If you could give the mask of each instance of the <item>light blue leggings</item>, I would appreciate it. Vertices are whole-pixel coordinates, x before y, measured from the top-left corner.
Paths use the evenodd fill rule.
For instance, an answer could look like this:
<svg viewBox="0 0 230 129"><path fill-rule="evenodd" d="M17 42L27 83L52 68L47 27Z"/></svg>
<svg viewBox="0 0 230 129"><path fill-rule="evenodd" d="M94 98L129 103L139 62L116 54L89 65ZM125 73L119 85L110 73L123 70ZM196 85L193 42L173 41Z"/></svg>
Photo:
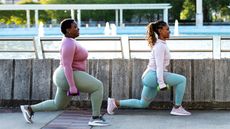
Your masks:
<svg viewBox="0 0 230 129"><path fill-rule="evenodd" d="M134 99L120 100L120 107L140 108L145 108L149 106L149 105L153 100L157 94L157 85L158 87L156 72L151 70L150 70L143 76L142 80L143 86L144 84L140 100L136 99ZM180 106L182 102L184 94L186 83L186 79L184 76L177 74L168 72L164 72L164 75L163 73L165 83L171 86L175 87L176 91L175 100L175 105Z"/></svg>

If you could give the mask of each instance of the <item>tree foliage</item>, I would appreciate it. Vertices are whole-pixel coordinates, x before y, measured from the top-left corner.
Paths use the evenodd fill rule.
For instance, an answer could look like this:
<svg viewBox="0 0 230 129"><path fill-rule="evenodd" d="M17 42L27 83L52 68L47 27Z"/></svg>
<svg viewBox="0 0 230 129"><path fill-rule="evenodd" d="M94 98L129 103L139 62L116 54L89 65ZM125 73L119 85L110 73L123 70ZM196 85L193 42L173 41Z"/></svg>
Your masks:
<svg viewBox="0 0 230 129"><path fill-rule="evenodd" d="M183 9L180 14L180 19L183 20L189 20L194 19L195 15L195 10L196 12L195 8L196 10L195 4L195 0L190 1L192 0L185 0L185 2L183 4Z"/></svg>
<svg viewBox="0 0 230 129"><path fill-rule="evenodd" d="M169 11L169 22L174 24L175 19L189 21L194 21L196 12L196 0L115 0L57 0L40 0L40 2L36 3L31 0L21 0L18 4L131 4L140 3L144 4L153 3L170 3L172 7ZM229 5L229 0L203 0L203 6L204 22L230 22L230 9L226 6ZM127 24L144 24L147 22L156 20L163 19L162 10L124 10L123 13L124 14L123 21ZM81 18L84 24L92 24L105 23L106 21L113 22L115 21L115 10L81 10ZM45 23L43 24L59 23L62 19L70 17L70 10L55 11L53 10L39 10L39 21L43 21ZM26 12L21 10L19 11L1 11L0 16L0 23L8 24L12 24L25 25L26 23ZM34 11L30 11L30 20L32 25L34 22ZM75 13L75 17L77 17L77 13Z"/></svg>
<svg viewBox="0 0 230 129"><path fill-rule="evenodd" d="M226 6L230 4L230 1L228 0L203 0L203 5L206 5L202 7L204 8L203 9L204 17L204 21L208 22L213 21L224 21L225 18L227 21L227 16L229 21L230 9Z"/></svg>

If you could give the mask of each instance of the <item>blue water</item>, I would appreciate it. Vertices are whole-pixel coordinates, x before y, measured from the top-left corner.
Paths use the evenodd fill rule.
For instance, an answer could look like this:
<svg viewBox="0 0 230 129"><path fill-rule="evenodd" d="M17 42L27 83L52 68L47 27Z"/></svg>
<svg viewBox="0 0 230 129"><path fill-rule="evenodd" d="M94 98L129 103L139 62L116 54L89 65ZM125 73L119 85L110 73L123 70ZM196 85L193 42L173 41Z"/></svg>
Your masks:
<svg viewBox="0 0 230 129"><path fill-rule="evenodd" d="M178 31L179 31L179 35L225 35L229 36L230 34L230 26L205 26L201 27L189 26L179 26ZM37 36L38 34L38 28L0 28L0 37L16 37ZM117 27L116 29L117 35L145 35L146 33L146 31L145 26L130 26L126 27ZM80 30L80 35L104 35L104 27L81 27ZM44 30L44 36L62 36L59 27L55 27L51 28L43 28ZM171 35L174 35L174 27L172 26L170 26Z"/></svg>

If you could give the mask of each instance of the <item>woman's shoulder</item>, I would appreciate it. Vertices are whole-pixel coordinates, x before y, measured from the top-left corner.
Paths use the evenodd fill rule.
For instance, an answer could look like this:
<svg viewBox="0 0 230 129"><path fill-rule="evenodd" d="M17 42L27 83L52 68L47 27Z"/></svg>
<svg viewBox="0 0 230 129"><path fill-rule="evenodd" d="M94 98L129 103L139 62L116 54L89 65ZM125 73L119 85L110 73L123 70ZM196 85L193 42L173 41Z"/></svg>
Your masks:
<svg viewBox="0 0 230 129"><path fill-rule="evenodd" d="M160 41L157 41L154 46L156 47L154 48L166 48L166 44Z"/></svg>
<svg viewBox="0 0 230 129"><path fill-rule="evenodd" d="M74 45L76 43L75 39L69 38L64 37L62 40L63 43L66 43Z"/></svg>
<svg viewBox="0 0 230 129"><path fill-rule="evenodd" d="M76 47L76 44L74 40L69 38L63 38L62 41L62 47L66 47L64 48L68 47L66 48L72 47Z"/></svg>
<svg viewBox="0 0 230 129"><path fill-rule="evenodd" d="M166 44L166 41L159 39L157 39L156 43L162 44Z"/></svg>

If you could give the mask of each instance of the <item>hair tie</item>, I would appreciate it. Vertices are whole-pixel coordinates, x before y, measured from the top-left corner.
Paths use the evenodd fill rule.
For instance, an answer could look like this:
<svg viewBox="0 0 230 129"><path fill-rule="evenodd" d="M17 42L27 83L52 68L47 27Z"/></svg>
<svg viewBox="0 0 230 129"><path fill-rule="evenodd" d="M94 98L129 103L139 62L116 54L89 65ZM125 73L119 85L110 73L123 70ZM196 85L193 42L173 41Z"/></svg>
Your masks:
<svg viewBox="0 0 230 129"><path fill-rule="evenodd" d="M156 38L157 40L158 38L158 36L156 32L153 32Z"/></svg>

